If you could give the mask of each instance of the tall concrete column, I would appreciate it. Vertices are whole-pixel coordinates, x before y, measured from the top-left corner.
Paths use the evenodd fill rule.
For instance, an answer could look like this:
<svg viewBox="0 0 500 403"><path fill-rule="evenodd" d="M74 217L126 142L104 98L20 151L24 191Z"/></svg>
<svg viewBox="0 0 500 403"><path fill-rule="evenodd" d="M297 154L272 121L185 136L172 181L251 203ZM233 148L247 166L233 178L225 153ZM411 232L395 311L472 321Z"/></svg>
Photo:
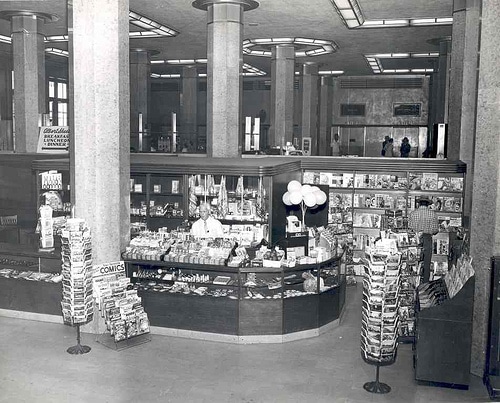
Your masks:
<svg viewBox="0 0 500 403"><path fill-rule="evenodd" d="M479 75L477 99L477 115L474 163L474 177L472 202L470 250L473 259L472 263L475 270L475 288L471 372L482 377L484 369L488 324L490 285L490 258L495 255L500 255L500 158L500 117L499 110L500 88L500 54L498 50L498 33L500 29L500 3L496 0L483 0L480 36L480 52Z"/></svg>
<svg viewBox="0 0 500 403"><path fill-rule="evenodd" d="M448 143L448 159L461 160L467 164L467 177L463 207L465 216L469 217L471 212L472 198L474 141L477 89L477 79L479 36L480 0L455 0L454 4L450 80Z"/></svg>
<svg viewBox="0 0 500 403"><path fill-rule="evenodd" d="M12 62L11 58L3 58L0 62L0 150L9 151L13 151L12 102L13 102L12 93Z"/></svg>
<svg viewBox="0 0 500 403"><path fill-rule="evenodd" d="M321 77L320 82L319 120L318 155L331 155L331 149L330 145L331 141L331 130L333 115L333 81L332 77Z"/></svg>
<svg viewBox="0 0 500 403"><path fill-rule="evenodd" d="M75 208L76 217L85 219L91 227L93 263L98 264L120 260L121 254L130 239L130 103L129 55L129 0L73 0L68 5L69 53L70 147L71 201Z"/></svg>
<svg viewBox="0 0 500 403"><path fill-rule="evenodd" d="M145 49L130 49L130 118L131 146L138 150L138 137L139 130L144 131L146 125L149 124L149 111L151 88L151 83L150 79L151 71L150 60L152 52ZM139 129L139 114L142 113L142 127Z"/></svg>
<svg viewBox="0 0 500 403"><path fill-rule="evenodd" d="M180 105L180 134L182 141L186 143L190 152L194 151L197 143L197 134L198 90L198 70L195 65L182 67L182 77Z"/></svg>
<svg viewBox="0 0 500 403"><path fill-rule="evenodd" d="M318 74L319 66L315 63L309 62L303 64L302 71L302 128L301 132L302 138L307 137L311 137L311 155L318 155L318 109L319 105L318 101L319 83Z"/></svg>
<svg viewBox="0 0 500 403"><path fill-rule="evenodd" d="M295 50L294 46L288 45L278 45L272 48L271 69L271 102L270 125L270 132L269 147L283 145L287 142L292 142L293 138L294 93L295 67Z"/></svg>
<svg viewBox="0 0 500 403"><path fill-rule="evenodd" d="M242 55L243 25L243 12L258 7L259 3L253 0L196 0L191 4L196 8L207 11L207 156L212 157L240 157L242 152L241 141L241 131Z"/></svg>
<svg viewBox="0 0 500 403"><path fill-rule="evenodd" d="M15 137L15 151L20 153L37 151L40 115L47 112L45 64L44 27L45 22L56 21L58 18L49 14L26 11L3 11L0 17L11 20L14 81Z"/></svg>

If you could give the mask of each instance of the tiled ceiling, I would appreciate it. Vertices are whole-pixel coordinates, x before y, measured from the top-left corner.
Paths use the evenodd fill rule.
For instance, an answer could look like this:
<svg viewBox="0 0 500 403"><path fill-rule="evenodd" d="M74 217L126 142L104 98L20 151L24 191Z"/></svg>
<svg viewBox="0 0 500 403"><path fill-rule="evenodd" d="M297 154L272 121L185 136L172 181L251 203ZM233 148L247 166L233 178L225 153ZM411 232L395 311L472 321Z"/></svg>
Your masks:
<svg viewBox="0 0 500 403"><path fill-rule="evenodd" d="M450 36L452 31L451 25L414 27L363 29L347 29L329 0L260 0L260 7L244 14L244 38L249 39L277 37L300 37L333 40L339 47L336 53L327 55L296 59L297 64L307 61L319 62L321 70L343 70L346 75L374 75L363 55L383 53L412 53L435 52L439 50L436 44L430 44L427 40ZM143 48L158 51L153 59L206 59L206 12L193 8L190 0L130 0L130 9L161 24L177 30L179 35L172 37L130 39L130 48ZM453 0L358 0L364 16L370 20L376 19L452 17ZM59 21L46 25L45 36L67 34L66 19L66 1L58 0L16 1L0 1L0 10L30 10L55 14L60 17ZM417 58L385 59L379 59L384 69L433 68L437 58ZM270 75L270 58L244 56L244 62L256 67ZM152 71L156 73L179 73L179 66L163 65L152 65ZM10 36L10 23L0 19L0 35ZM0 43L0 57L8 57L11 51L10 44ZM50 43L46 46L67 49L66 43ZM137 30L131 24L131 30ZM49 56L54 59L61 56Z"/></svg>

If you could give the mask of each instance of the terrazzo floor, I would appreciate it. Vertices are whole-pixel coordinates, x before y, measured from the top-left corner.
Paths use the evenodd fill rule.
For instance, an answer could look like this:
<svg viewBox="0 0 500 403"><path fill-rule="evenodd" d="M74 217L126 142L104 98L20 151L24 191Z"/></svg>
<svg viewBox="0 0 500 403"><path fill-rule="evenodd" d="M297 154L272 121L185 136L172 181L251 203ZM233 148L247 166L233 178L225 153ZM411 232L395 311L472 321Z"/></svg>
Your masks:
<svg viewBox="0 0 500 403"><path fill-rule="evenodd" d="M82 334L82 343L92 347L91 353L83 355L69 355L65 349L75 344L75 329L63 325L0 317L0 402L244 402L249 403L270 402L486 402L490 400L480 378L472 376L469 391L416 384L414 379L411 344L399 345L397 363L380 369L380 380L393 388L389 394L382 395L367 393L362 384L375 379L375 367L365 364L360 355L361 284L347 289L346 308L339 326L315 338L281 344L245 345L221 343L152 335L151 342L120 351L114 351L97 342L94 335Z"/></svg>

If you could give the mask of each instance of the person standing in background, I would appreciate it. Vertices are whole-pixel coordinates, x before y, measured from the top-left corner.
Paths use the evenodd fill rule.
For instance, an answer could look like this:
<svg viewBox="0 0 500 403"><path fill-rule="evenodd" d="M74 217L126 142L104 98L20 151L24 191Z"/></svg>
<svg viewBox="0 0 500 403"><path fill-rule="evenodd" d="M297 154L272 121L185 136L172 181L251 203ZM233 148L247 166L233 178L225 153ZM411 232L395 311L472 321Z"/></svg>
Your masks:
<svg viewBox="0 0 500 403"><path fill-rule="evenodd" d="M386 146L389 141L390 137L389 136L385 136L383 143L382 141L382 146L381 155L384 156L385 156L386 150Z"/></svg>
<svg viewBox="0 0 500 403"><path fill-rule="evenodd" d="M428 282L430 278L430 269L432 250L432 236L438 233L439 229L439 223L436 212L430 209L431 200L426 197L421 197L418 201L419 207L415 210L414 210L409 214L408 225L409 228L420 235L423 245L423 269L422 274L423 282Z"/></svg>
<svg viewBox="0 0 500 403"><path fill-rule="evenodd" d="M386 144L385 143L384 152L385 150L384 155L386 157L393 157L394 155L394 142L393 138L389 138Z"/></svg>
<svg viewBox="0 0 500 403"><path fill-rule="evenodd" d="M340 148L339 137L338 133L335 133L333 136L332 140L330 145L331 147L332 156L340 156Z"/></svg>
<svg viewBox="0 0 500 403"><path fill-rule="evenodd" d="M400 153L401 157L409 157L410 152L411 150L411 146L407 137L404 137L401 144L400 149Z"/></svg>

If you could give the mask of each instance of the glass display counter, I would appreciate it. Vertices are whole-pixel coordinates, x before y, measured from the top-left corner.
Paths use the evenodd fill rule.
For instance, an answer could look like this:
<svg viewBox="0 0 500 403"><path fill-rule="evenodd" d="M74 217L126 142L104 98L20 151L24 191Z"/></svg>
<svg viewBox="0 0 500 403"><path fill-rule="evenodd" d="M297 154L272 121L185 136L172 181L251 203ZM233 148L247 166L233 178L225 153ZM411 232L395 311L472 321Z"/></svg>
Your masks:
<svg viewBox="0 0 500 403"><path fill-rule="evenodd" d="M345 265L342 255L320 263L300 265L293 267L233 267L214 265L158 261L125 260L127 270L149 316L152 326L164 329L163 333L182 336L241 342L277 342L315 336L339 319L345 300Z"/></svg>

